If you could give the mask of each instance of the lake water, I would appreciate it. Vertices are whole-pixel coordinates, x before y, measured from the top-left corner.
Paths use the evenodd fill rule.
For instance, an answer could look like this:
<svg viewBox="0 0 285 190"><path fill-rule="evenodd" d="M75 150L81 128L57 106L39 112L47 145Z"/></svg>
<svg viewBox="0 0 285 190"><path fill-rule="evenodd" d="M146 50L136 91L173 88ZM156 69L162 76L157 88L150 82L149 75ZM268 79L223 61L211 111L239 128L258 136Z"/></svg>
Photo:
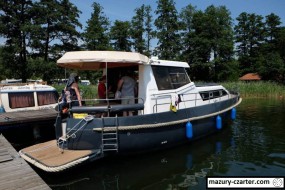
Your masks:
<svg viewBox="0 0 285 190"><path fill-rule="evenodd" d="M202 189L206 188L206 176L285 176L285 101L277 99L244 99L242 103L237 107L237 119L231 124L218 133L199 140L193 143L168 150L134 156L110 158L89 164L61 174L51 174L43 172L35 168L39 174L52 189L59 190L64 189L81 190L85 189L108 190L116 189L125 190L135 190L139 189L150 190L159 190Z"/></svg>

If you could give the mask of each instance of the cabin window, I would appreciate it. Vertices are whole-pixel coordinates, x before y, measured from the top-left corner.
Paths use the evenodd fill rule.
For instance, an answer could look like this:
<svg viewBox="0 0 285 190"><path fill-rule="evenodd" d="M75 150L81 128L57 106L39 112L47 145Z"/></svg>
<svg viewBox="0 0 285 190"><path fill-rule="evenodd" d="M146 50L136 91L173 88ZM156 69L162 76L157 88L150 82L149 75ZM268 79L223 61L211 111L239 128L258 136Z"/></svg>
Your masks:
<svg viewBox="0 0 285 190"><path fill-rule="evenodd" d="M50 104L54 104L57 103L58 98L58 94L54 91L47 91L43 92L37 92L38 105L41 106Z"/></svg>
<svg viewBox="0 0 285 190"><path fill-rule="evenodd" d="M20 108L30 107L34 107L35 105L34 97L34 93L32 92L22 92L20 93L10 93L8 94L9 98L9 105L11 109Z"/></svg>
<svg viewBox="0 0 285 190"><path fill-rule="evenodd" d="M185 72L185 68L177 67L157 66L152 66L153 71L156 82L159 90L165 90L176 89L189 83L190 83L190 81L186 71Z"/></svg>
<svg viewBox="0 0 285 190"><path fill-rule="evenodd" d="M203 100L203 101L211 99L217 98L228 95L228 93L224 90L220 89L222 90L218 90L208 91L200 92L200 95Z"/></svg>

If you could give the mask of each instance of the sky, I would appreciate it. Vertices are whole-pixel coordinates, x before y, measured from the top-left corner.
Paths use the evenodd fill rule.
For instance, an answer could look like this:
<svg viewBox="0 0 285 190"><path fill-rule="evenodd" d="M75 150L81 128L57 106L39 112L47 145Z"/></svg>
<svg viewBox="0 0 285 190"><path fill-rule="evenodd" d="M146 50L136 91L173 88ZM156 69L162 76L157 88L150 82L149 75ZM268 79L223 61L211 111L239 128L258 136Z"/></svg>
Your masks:
<svg viewBox="0 0 285 190"><path fill-rule="evenodd" d="M238 17L240 13L245 12L250 13L254 13L258 15L262 15L264 17L269 14L273 13L277 15L281 18L282 26L285 26L285 0L174 0L177 11L180 12L182 8L183 8L190 4L193 6L196 6L197 10L201 10L204 11L207 7L211 5L218 6L225 6L231 12L231 16L234 20ZM95 2L99 3L103 7L103 11L106 17L110 19L111 23L116 20L125 21L130 21L135 14L135 9L141 7L143 4L151 6L153 13L156 9L157 5L157 0L93 0L71 0L72 3L75 4L82 13L81 14L79 20L83 26L83 30L86 26L86 22L90 18L93 11L91 5Z"/></svg>
<svg viewBox="0 0 285 190"><path fill-rule="evenodd" d="M241 12L253 13L264 16L274 13L280 17L282 22L281 26L285 26L285 0L174 0L177 11L180 12L182 8L183 8L190 4L193 6L196 6L197 10L201 10L204 11L207 7L211 5L218 6L225 6L231 13L231 17L235 20ZM143 4L151 6L153 13L156 9L157 5L157 0L69 0L76 5L81 12L79 20L83 26L82 30L85 30L87 20L90 19L92 12L92 4L95 2L99 3L103 8L103 11L106 17L112 22L116 20L125 21L130 21L135 14L135 9L141 7ZM4 39L0 38L0 44L4 43ZM153 17L155 20L155 15Z"/></svg>

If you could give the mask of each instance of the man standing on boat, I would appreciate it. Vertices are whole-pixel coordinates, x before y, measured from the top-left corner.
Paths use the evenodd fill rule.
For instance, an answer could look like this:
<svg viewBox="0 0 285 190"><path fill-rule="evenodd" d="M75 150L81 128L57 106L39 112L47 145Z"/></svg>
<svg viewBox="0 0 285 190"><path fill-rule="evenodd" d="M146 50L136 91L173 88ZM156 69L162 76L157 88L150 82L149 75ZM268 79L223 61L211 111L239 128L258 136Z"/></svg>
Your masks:
<svg viewBox="0 0 285 190"><path fill-rule="evenodd" d="M127 71L125 75L119 80L118 84L117 91L121 91L121 95L122 101L121 99L121 104L125 105L128 104L135 104L136 85L136 81L131 77L131 72L129 71ZM131 111L124 111L123 114L123 116L132 116L133 114L133 112Z"/></svg>
<svg viewBox="0 0 285 190"><path fill-rule="evenodd" d="M105 103L106 101L107 98L108 100L108 95L111 90L111 86L110 85L107 91L105 83L106 83L106 75L103 75L99 80L98 89L97 89L99 100L100 98L99 102L101 103Z"/></svg>

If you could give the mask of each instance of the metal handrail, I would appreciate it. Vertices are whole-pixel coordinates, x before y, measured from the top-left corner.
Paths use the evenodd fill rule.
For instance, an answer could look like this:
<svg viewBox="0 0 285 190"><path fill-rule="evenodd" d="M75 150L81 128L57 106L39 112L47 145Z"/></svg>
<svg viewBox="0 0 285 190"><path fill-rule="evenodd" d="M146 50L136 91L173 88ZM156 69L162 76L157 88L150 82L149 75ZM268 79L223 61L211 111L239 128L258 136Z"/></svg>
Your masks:
<svg viewBox="0 0 285 190"><path fill-rule="evenodd" d="M154 95L155 101L155 105L153 107L153 113L155 110L157 114L157 108L160 104L161 105L171 104L172 99L172 95L171 94L167 95L165 94L161 94L163 95ZM197 106L197 101L202 99L197 97L201 95L197 92L193 93L183 93L179 94L176 92L171 93L174 94L178 96L182 96L183 97L187 95L194 95L196 96L192 99L186 100L184 99L180 101L183 102L188 102L195 101L195 106ZM208 102L210 105L210 101L213 99L214 99L218 98L220 102L222 100L220 99L224 96L214 97L215 96L210 97L210 93L212 93L213 92L208 92ZM170 99L170 102L168 103L160 103L156 102L160 99L165 97ZM230 93L226 95L228 96L229 99L232 94Z"/></svg>

